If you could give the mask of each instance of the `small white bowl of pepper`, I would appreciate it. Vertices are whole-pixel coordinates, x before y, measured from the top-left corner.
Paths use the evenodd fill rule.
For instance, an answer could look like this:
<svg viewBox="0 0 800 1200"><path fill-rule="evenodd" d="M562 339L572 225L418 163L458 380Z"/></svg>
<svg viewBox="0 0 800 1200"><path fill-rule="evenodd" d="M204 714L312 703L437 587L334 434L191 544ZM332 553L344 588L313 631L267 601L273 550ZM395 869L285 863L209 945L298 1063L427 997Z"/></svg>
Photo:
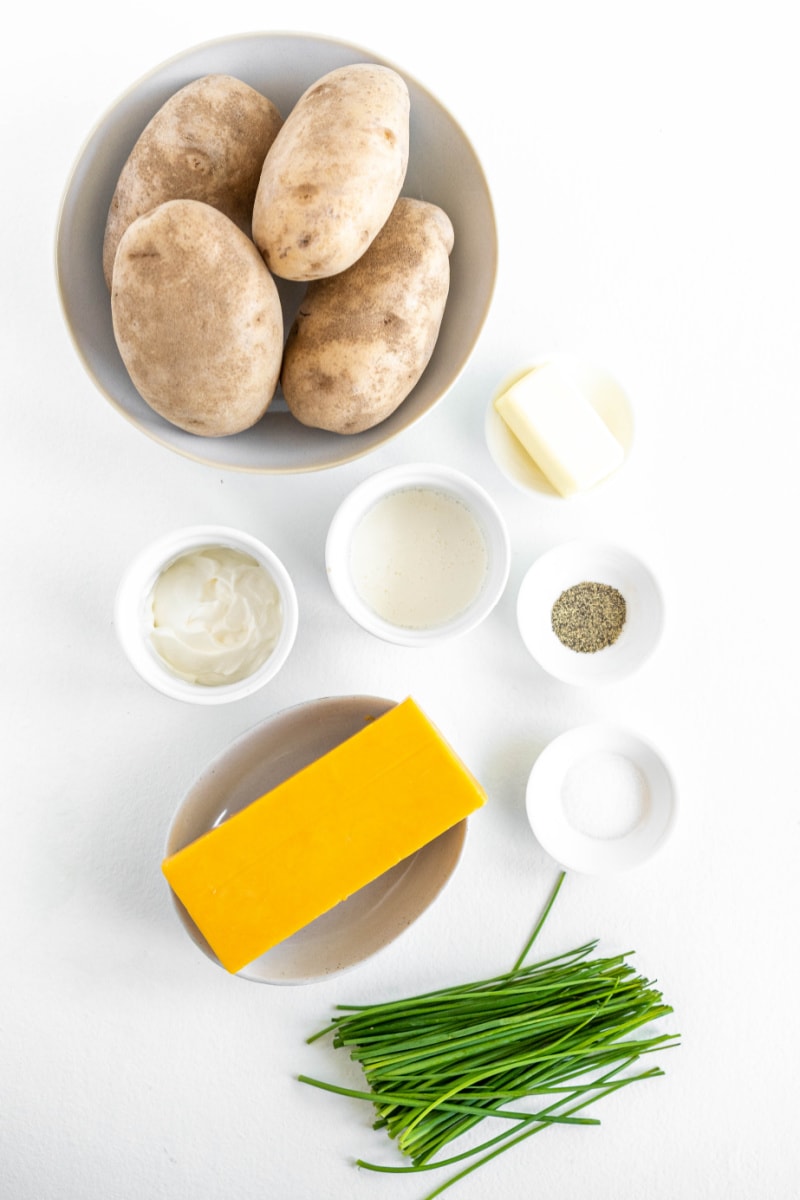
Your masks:
<svg viewBox="0 0 800 1200"><path fill-rule="evenodd" d="M664 620L664 603L660 587L650 568L629 551L619 546L577 539L557 546L540 556L524 575L517 599L517 619L523 641L536 662L553 677L576 686L597 686L616 682L632 674L650 657L661 637Z"/></svg>

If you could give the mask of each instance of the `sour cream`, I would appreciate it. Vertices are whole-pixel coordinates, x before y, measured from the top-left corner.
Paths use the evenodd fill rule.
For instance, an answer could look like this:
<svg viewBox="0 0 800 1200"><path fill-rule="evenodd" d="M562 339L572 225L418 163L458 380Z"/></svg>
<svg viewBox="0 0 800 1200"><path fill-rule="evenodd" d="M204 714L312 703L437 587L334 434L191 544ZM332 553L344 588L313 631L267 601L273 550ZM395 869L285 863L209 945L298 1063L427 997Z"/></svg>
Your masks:
<svg viewBox="0 0 800 1200"><path fill-rule="evenodd" d="M488 548L482 529L470 509L458 498L446 492L430 487L412 487L388 493L366 512L353 533L350 556L350 571L354 587L363 602L385 621L407 629L430 629L446 623L465 611L483 588L488 566Z"/></svg>
<svg viewBox="0 0 800 1200"><path fill-rule="evenodd" d="M213 686L236 682L248 677L266 661L278 641L283 620L280 594L272 577L264 567L244 552L223 546L209 546L190 551L172 562L157 578L148 603L151 641L155 652L175 674L191 683Z"/></svg>

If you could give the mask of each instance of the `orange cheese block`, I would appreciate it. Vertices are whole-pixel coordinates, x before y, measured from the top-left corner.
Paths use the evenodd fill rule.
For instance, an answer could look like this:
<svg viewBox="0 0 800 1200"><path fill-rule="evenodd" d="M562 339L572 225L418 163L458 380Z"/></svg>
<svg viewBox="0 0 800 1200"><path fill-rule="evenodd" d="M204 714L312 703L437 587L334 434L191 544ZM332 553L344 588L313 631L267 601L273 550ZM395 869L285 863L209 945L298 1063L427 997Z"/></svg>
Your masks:
<svg viewBox="0 0 800 1200"><path fill-rule="evenodd" d="M224 967L234 973L466 817L485 802L485 792L411 698L371 722L352 737L163 862L162 872Z"/></svg>

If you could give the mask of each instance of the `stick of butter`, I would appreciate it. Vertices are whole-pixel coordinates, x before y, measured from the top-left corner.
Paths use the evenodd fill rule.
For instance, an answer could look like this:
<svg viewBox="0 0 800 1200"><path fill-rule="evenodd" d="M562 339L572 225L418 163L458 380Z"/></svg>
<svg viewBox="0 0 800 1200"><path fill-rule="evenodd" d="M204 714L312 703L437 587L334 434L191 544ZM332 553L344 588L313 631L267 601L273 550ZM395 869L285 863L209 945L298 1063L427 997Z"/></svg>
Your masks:
<svg viewBox="0 0 800 1200"><path fill-rule="evenodd" d="M368 724L351 738L162 862L165 877L220 961L229 971L234 973L447 830L485 803L485 792L412 699L408 699Z"/></svg>
<svg viewBox="0 0 800 1200"><path fill-rule="evenodd" d="M564 497L587 490L605 478L620 466L624 458L623 448L579 389L554 363L547 363L529 372L511 386L494 401L495 409L555 489Z"/></svg>

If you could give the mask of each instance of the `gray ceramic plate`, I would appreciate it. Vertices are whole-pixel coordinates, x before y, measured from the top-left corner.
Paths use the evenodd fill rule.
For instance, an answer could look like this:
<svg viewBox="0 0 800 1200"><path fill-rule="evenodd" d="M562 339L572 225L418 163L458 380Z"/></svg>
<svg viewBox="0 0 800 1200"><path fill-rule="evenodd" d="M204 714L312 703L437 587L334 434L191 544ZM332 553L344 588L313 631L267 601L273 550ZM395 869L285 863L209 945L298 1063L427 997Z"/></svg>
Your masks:
<svg viewBox="0 0 800 1200"><path fill-rule="evenodd" d="M468 823L464 820L239 972L242 978L270 984L302 984L326 978L357 965L392 942L427 909L448 881L460 858ZM171 855L360 730L365 723L394 707L395 701L366 696L316 699L276 714L240 738L205 770L183 799L168 834L166 853ZM216 957L180 902L172 897L184 928L198 947L216 962Z"/></svg>
<svg viewBox="0 0 800 1200"><path fill-rule="evenodd" d="M307 428L290 415L279 393L265 417L252 430L227 438L203 439L170 425L150 409L134 389L115 346L108 291L102 273L102 242L108 208L121 169L141 131L158 108L181 87L197 77L216 72L232 74L269 96L285 117L306 88L329 70L357 61L387 62L355 46L322 37L277 33L253 33L196 46L166 62L129 88L99 121L78 157L64 195L57 234L56 267L64 316L86 370L105 397L141 431L175 452L216 467L263 473L294 473L325 468L361 457L414 423L444 396L466 365L488 313L497 270L497 238L493 207L482 168L466 136L449 112L428 92L398 68L409 88L411 107L411 150L403 194L438 203L449 215L456 231L451 259L451 287L443 323L434 353L419 383L395 413L373 429L349 437ZM280 285L287 331L303 293L302 284Z"/></svg>

